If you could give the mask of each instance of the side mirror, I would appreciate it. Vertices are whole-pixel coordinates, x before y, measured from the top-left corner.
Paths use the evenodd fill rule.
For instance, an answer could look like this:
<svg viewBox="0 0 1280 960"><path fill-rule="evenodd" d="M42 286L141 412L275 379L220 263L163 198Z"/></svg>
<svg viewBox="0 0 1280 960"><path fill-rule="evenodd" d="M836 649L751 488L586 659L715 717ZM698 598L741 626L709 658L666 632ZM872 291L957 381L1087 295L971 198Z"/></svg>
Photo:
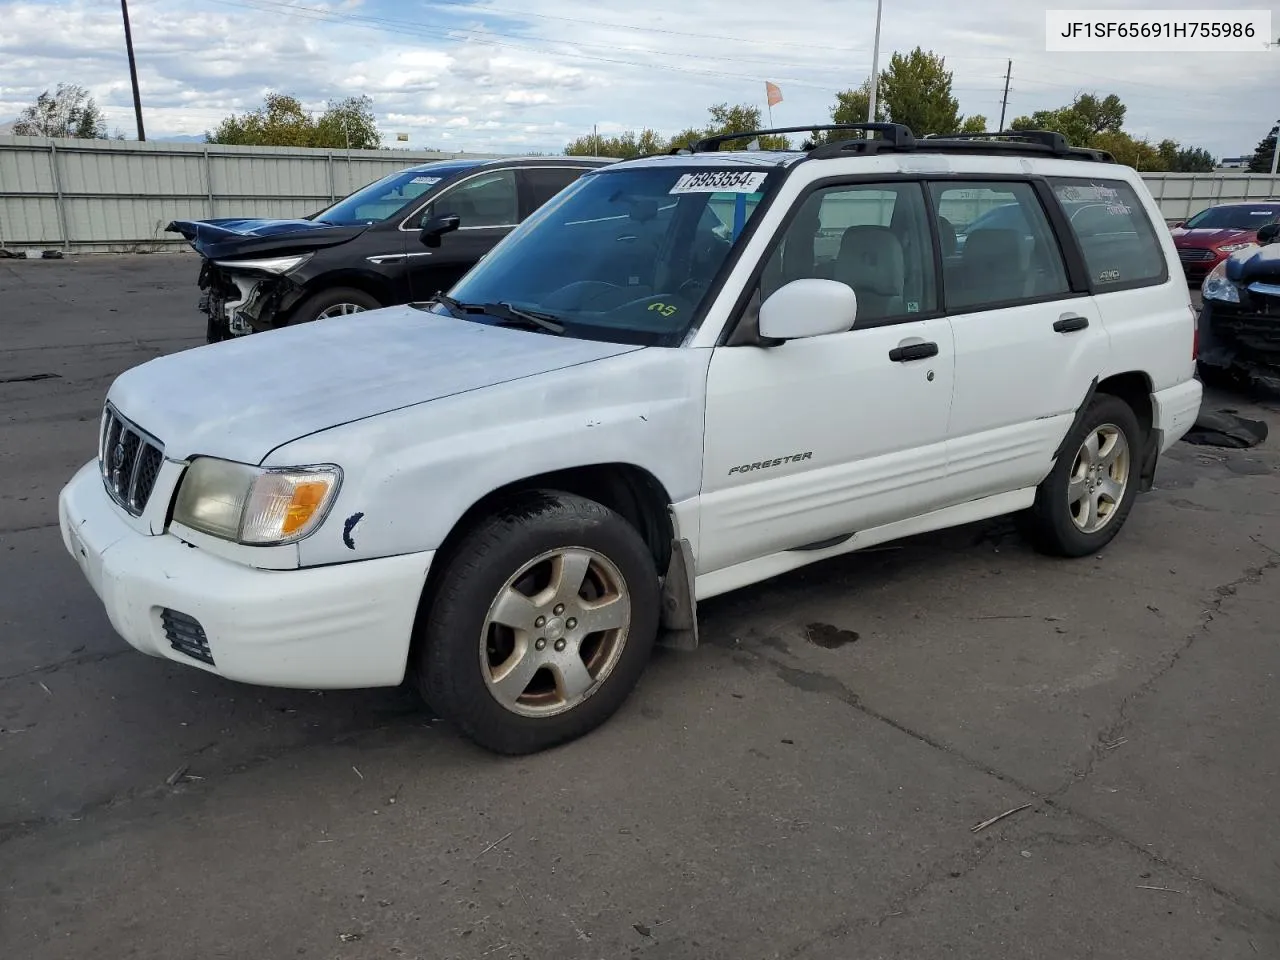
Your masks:
<svg viewBox="0 0 1280 960"><path fill-rule="evenodd" d="M786 340L812 337L848 331L856 320L857 305L855 292L847 284L825 279L807 278L789 282L770 295L761 306L759 312L759 334L767 340Z"/></svg>
<svg viewBox="0 0 1280 960"><path fill-rule="evenodd" d="M419 235L420 242L427 247L439 247L441 243L441 238L443 234L459 229L461 222L457 215L445 215L425 219L422 224Z"/></svg>
<svg viewBox="0 0 1280 960"><path fill-rule="evenodd" d="M1276 221L1265 225L1258 230L1257 236L1259 244L1265 245L1280 241L1280 221Z"/></svg>

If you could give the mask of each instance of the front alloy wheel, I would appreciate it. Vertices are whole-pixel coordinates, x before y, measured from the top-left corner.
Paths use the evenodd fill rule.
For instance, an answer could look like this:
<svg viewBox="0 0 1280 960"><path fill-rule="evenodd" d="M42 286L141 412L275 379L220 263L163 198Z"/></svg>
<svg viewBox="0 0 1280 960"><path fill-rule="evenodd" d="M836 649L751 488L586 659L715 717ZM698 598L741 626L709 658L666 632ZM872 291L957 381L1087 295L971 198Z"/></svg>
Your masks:
<svg viewBox="0 0 1280 960"><path fill-rule="evenodd" d="M549 551L528 562L506 582L490 606L480 637L481 671L490 693L503 707L521 716L546 717L569 711L593 694L610 674L626 646L632 608L626 583L616 566L601 553L583 547Z"/></svg>
<svg viewBox="0 0 1280 960"><path fill-rule="evenodd" d="M340 302L327 307L316 315L316 319L324 319L354 314L364 312L366 308L359 304L344 302Z"/></svg>
<svg viewBox="0 0 1280 960"><path fill-rule="evenodd" d="M526 491L477 521L440 557L415 630L415 677L426 701L471 740L491 751L511 755L532 753L580 737L606 721L630 695L646 665L658 635L661 601L655 554L630 522L597 501L559 491Z"/></svg>

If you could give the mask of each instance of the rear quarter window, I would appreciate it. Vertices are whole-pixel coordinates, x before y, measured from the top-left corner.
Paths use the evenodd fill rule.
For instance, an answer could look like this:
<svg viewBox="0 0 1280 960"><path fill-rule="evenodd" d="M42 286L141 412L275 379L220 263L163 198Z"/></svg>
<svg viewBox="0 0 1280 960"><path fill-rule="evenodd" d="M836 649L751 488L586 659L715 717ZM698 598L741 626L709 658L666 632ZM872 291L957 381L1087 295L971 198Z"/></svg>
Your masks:
<svg viewBox="0 0 1280 960"><path fill-rule="evenodd" d="M1161 283L1168 278L1168 268L1159 238L1137 194L1127 182L1116 180L1057 179L1051 180L1055 195L1065 214L1082 251L1091 282L1098 292Z"/></svg>

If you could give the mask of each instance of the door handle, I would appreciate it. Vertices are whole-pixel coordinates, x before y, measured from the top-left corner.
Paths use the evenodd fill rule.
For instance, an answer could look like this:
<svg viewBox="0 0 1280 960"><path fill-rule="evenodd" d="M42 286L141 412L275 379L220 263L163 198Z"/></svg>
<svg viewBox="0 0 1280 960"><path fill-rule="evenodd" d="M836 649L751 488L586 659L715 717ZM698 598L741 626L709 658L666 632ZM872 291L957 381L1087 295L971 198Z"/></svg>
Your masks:
<svg viewBox="0 0 1280 960"><path fill-rule="evenodd" d="M920 342L916 343L901 344L889 351L889 359L894 362L906 362L936 356L938 352L938 345L933 342Z"/></svg>
<svg viewBox="0 0 1280 960"><path fill-rule="evenodd" d="M1061 333L1073 332L1087 328L1090 325L1088 319L1084 316L1072 314L1063 314L1053 325L1054 331Z"/></svg>

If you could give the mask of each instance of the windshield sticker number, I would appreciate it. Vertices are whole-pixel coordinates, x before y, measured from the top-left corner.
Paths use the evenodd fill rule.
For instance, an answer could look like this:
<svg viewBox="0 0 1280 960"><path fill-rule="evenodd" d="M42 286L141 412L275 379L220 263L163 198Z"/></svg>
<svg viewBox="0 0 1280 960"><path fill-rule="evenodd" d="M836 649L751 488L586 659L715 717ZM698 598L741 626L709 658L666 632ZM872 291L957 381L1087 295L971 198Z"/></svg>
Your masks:
<svg viewBox="0 0 1280 960"><path fill-rule="evenodd" d="M665 317L669 317L676 313L678 308L674 305L666 304L659 302L655 302L648 307L648 311L658 311Z"/></svg>
<svg viewBox="0 0 1280 960"><path fill-rule="evenodd" d="M711 171L707 172L684 174L669 191L670 195L697 193L716 193L721 192L750 194L756 192L767 177L767 173L751 171Z"/></svg>
<svg viewBox="0 0 1280 960"><path fill-rule="evenodd" d="M431 185L440 182L440 177L417 176L408 181L412 184L420 184Z"/></svg>

